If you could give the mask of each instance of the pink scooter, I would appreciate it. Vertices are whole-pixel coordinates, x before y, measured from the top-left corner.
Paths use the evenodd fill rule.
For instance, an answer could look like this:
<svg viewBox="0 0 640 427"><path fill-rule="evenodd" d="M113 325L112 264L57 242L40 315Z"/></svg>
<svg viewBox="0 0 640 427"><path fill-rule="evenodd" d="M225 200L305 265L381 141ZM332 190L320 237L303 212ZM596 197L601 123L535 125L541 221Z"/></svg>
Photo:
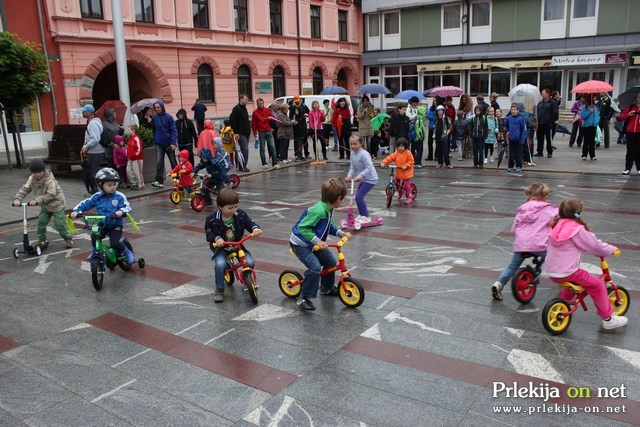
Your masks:
<svg viewBox="0 0 640 427"><path fill-rule="evenodd" d="M355 230L359 230L364 227L371 227L383 224L383 217L377 217L376 219L369 222L361 222L356 219L353 214L354 209L353 205L354 197L354 184L356 179L352 177L351 182L349 207L348 209L347 218L340 221L340 227L344 229L345 228L352 228Z"/></svg>

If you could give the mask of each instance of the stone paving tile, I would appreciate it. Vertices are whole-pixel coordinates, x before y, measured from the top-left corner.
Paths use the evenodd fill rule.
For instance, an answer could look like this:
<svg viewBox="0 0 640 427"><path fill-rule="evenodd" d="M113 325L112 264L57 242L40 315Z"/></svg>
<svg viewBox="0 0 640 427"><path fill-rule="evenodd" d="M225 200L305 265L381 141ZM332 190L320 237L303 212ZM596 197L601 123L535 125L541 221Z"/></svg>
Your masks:
<svg viewBox="0 0 640 427"><path fill-rule="evenodd" d="M132 424L121 419L77 396L73 396L35 415L24 420L27 425L34 427L55 427L53 426L65 427L75 425L102 427L111 426L117 427L132 426Z"/></svg>

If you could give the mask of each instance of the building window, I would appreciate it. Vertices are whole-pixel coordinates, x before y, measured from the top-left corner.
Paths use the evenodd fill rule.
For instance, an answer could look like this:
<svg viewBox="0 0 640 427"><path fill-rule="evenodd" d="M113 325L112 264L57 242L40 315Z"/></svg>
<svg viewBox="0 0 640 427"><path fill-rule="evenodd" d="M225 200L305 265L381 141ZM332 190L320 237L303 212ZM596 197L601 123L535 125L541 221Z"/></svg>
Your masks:
<svg viewBox="0 0 640 427"><path fill-rule="evenodd" d="M594 17L595 15L596 4L596 0L574 0L573 7L573 18L583 18Z"/></svg>
<svg viewBox="0 0 640 427"><path fill-rule="evenodd" d="M563 20L565 19L565 4L566 0L544 0L544 21Z"/></svg>
<svg viewBox="0 0 640 427"><path fill-rule="evenodd" d="M538 86L538 75L537 71L517 71L516 81L518 86L519 85L525 83L532 84L530 85Z"/></svg>
<svg viewBox="0 0 640 427"><path fill-rule="evenodd" d="M491 84L487 92L488 93L494 92L503 95L507 95L510 90L511 86L510 82L511 74L510 72L495 72L491 70L490 80Z"/></svg>
<svg viewBox="0 0 640 427"><path fill-rule="evenodd" d="M320 94L320 92L324 89L323 74L322 70L320 67L316 67L313 71L313 93L316 94Z"/></svg>
<svg viewBox="0 0 640 427"><path fill-rule="evenodd" d="M243 65L238 68L237 74L238 84L238 95L245 94L249 97L250 100L253 99L252 92L252 79L251 72L248 66Z"/></svg>
<svg viewBox="0 0 640 427"><path fill-rule="evenodd" d="M478 2L472 4L472 27L490 26L490 13L491 7L489 2Z"/></svg>
<svg viewBox="0 0 640 427"><path fill-rule="evenodd" d="M209 29L209 21L208 0L192 0L193 24L194 28L200 28Z"/></svg>
<svg viewBox="0 0 640 427"><path fill-rule="evenodd" d="M349 12L345 11L340 10L342 11L338 11L338 23L339 37L339 41L347 41L348 37L348 32L347 21L348 13Z"/></svg>
<svg viewBox="0 0 640 427"><path fill-rule="evenodd" d="M368 15L368 33L369 37L379 37L380 33L379 25L379 21L380 19L379 14L370 14L372 15Z"/></svg>
<svg viewBox="0 0 640 427"><path fill-rule="evenodd" d="M135 4L136 22L150 23L154 23L153 4L153 0L136 0Z"/></svg>
<svg viewBox="0 0 640 427"><path fill-rule="evenodd" d="M285 74L283 68L278 66L273 69L273 95L274 99L280 97L286 96L285 89Z"/></svg>
<svg viewBox="0 0 640 427"><path fill-rule="evenodd" d="M270 16L271 34L278 35L282 35L282 0L270 0Z"/></svg>
<svg viewBox="0 0 640 427"><path fill-rule="evenodd" d="M321 38L321 6L311 6L310 9L311 36L313 38Z"/></svg>
<svg viewBox="0 0 640 427"><path fill-rule="evenodd" d="M80 0L81 14L82 18L86 18L103 19L102 2L101 0Z"/></svg>
<svg viewBox="0 0 640 427"><path fill-rule="evenodd" d="M418 74L416 65L405 65L403 66L384 66L384 85L391 91L392 95L387 95L388 98L404 90L418 90Z"/></svg>
<svg viewBox="0 0 640 427"><path fill-rule="evenodd" d="M470 79L469 94L474 97L478 95L483 95L485 96L489 94L489 72L472 72L470 75Z"/></svg>
<svg viewBox="0 0 640 427"><path fill-rule="evenodd" d="M456 29L460 28L461 24L460 5L455 5L453 6L443 6L443 29Z"/></svg>
<svg viewBox="0 0 640 427"><path fill-rule="evenodd" d="M442 86L455 86L460 87L460 73L455 73L457 74L444 74L442 77Z"/></svg>
<svg viewBox="0 0 640 427"><path fill-rule="evenodd" d="M399 21L400 17L398 11L393 13L388 13L384 14L384 35L388 35L399 34Z"/></svg>
<svg viewBox="0 0 640 427"><path fill-rule="evenodd" d="M247 0L234 0L234 7L235 31L241 31L245 32L248 31L248 17Z"/></svg>
<svg viewBox="0 0 640 427"><path fill-rule="evenodd" d="M198 67L197 75L198 87L198 99L203 102L215 102L213 80L213 75L212 70L210 66L206 64L203 64Z"/></svg>

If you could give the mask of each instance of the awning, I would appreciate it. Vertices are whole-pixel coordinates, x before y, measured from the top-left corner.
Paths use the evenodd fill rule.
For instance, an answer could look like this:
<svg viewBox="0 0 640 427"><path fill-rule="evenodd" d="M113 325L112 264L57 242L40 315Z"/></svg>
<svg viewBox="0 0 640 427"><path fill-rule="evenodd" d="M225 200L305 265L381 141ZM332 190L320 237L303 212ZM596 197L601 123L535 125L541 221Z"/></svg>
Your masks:
<svg viewBox="0 0 640 427"><path fill-rule="evenodd" d="M478 61L472 61L468 62L448 62L425 64L418 64L418 71L440 71L463 70L480 70L482 67L482 63Z"/></svg>
<svg viewBox="0 0 640 427"><path fill-rule="evenodd" d="M549 59L533 60L514 60L506 61L484 62L482 64L483 68L501 68L505 69L520 68L527 68L552 67L552 61L550 57Z"/></svg>

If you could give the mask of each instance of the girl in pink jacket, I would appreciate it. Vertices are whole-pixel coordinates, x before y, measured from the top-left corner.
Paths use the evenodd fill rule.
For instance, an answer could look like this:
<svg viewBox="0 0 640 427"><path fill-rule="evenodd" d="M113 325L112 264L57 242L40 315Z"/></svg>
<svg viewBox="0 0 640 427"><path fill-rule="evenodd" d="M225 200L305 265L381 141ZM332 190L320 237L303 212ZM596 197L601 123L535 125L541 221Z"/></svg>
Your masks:
<svg viewBox="0 0 640 427"><path fill-rule="evenodd" d="M319 102L314 100L312 103L312 107L309 113L308 118L309 127L307 132L313 141L313 150L316 161L318 161L317 145L320 145L323 157L323 160L327 161L327 154L326 143L324 136L323 124L326 117L324 111L319 108Z"/></svg>
<svg viewBox="0 0 640 427"><path fill-rule="evenodd" d="M593 299L598 314L603 320L602 325L604 329L613 329L626 325L628 321L626 317L613 315L613 309L609 300L605 283L598 277L580 268L581 252L587 252L597 256L609 256L619 249L601 241L592 232L581 217L583 206L582 202L574 198L563 200L559 208L559 217L554 219L549 239L548 259L546 269L551 280L557 283L570 282L584 288L585 292ZM572 299L574 294L570 288L563 288L560 297L566 300Z"/></svg>
<svg viewBox="0 0 640 427"><path fill-rule="evenodd" d="M493 299L503 300L502 291L503 287L513 276L524 260L524 253L531 253L544 259L547 253L548 239L551 222L558 212L557 207L547 201L551 189L545 183L533 183L525 189L524 193L528 201L518 208L512 227L512 231L515 235L513 255L511 261L491 288Z"/></svg>

